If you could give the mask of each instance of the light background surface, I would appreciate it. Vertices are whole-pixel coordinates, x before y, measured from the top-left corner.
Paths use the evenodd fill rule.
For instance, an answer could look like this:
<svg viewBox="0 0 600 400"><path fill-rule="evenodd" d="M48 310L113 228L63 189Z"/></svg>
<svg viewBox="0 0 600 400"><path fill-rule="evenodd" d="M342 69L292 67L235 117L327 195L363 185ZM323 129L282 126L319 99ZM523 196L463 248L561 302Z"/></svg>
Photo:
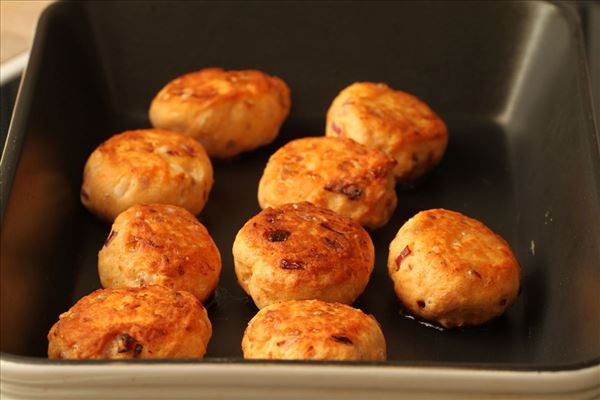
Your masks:
<svg viewBox="0 0 600 400"><path fill-rule="evenodd" d="M37 20L42 11L54 1L48 0L29 0L25 1L9 0L2 0L0 3L0 62L3 62L18 55L23 52L29 50L33 38Z"/></svg>

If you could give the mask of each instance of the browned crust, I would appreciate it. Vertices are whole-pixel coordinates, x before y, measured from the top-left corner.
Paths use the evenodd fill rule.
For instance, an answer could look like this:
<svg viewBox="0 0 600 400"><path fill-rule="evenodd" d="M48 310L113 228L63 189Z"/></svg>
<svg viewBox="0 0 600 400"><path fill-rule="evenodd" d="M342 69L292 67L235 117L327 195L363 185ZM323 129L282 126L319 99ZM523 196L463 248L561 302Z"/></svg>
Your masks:
<svg viewBox="0 0 600 400"><path fill-rule="evenodd" d="M141 180L145 178L150 181L154 175L164 174L168 167L170 162L175 162L181 165L183 169L182 173L173 175L173 179L181 182L190 181L191 176L185 172L184 165L193 163L194 158L199 155L201 156L206 154L202 146L194 140L184 135L174 132L158 129L140 129L138 130L126 131L113 136L99 146L97 150L102 156L105 163L122 169L126 169Z"/></svg>
<svg viewBox="0 0 600 400"><path fill-rule="evenodd" d="M210 107L216 103L224 101L237 101L274 91L280 94L278 97L281 107L289 113L290 105L290 89L283 80L275 76L270 76L258 70L225 70L221 68L206 68L201 70L185 74L169 82L157 95L153 101L153 106L160 102L174 102L191 103L196 107Z"/></svg>
<svg viewBox="0 0 600 400"><path fill-rule="evenodd" d="M329 284L334 285L347 279L352 274L368 275L372 269L373 259L372 242L367 232L357 223L351 219L340 216L329 210L316 207L309 202L284 205L276 209L269 208L264 210L247 222L240 232L241 237L251 246L259 250L268 263L278 271L285 269L297 269L294 274L299 277L297 284L302 285L320 284L326 278ZM291 268L292 262L298 265Z"/></svg>
<svg viewBox="0 0 600 400"><path fill-rule="evenodd" d="M377 130L394 134L394 139L400 142L419 142L447 136L447 127L441 118L424 102L415 96L406 92L392 89L384 83L358 82L341 91L337 106L329 111L327 117L327 125L333 132L338 133L344 130L344 126L333 127L337 116L343 119L344 113L351 112L356 114L358 119L368 121L370 127Z"/></svg>

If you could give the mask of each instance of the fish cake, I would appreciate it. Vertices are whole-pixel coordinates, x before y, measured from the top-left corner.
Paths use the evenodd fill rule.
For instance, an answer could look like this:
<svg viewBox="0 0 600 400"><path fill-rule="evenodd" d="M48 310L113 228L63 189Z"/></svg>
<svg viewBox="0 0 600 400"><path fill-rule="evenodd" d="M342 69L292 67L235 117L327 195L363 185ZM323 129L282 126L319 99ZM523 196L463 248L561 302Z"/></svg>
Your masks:
<svg viewBox="0 0 600 400"><path fill-rule="evenodd" d="M59 320L51 328L48 335L48 358L53 359L101 359L164 358L203 358L212 333L212 328L205 309L193 295L184 291L177 291L161 286L147 286L139 288L111 289L100 289L82 298L68 311L60 315Z"/></svg>
<svg viewBox="0 0 600 400"><path fill-rule="evenodd" d="M178 290L184 290L191 293L203 302L213 293L217 285L221 269L221 257L218 249L206 228L189 211L176 206L159 204L135 205L119 215L114 222L111 230L98 256L98 270L102 286L108 288L136 287L146 285L162 285Z"/></svg>
<svg viewBox="0 0 600 400"><path fill-rule="evenodd" d="M213 170L210 160L201 144L186 136L175 132L155 129L141 129L121 133L113 136L94 150L85 164L80 198L86 208L106 221L112 222L119 214L135 204L145 204L158 203L171 204L185 208L193 214L198 214L204 207L213 184Z"/></svg>
<svg viewBox="0 0 600 400"><path fill-rule="evenodd" d="M435 322L447 328L482 324L504 313L517 298L520 285L520 267L508 243L482 223L457 212L441 209L433 209L418 213L403 225L389 247L388 269L397 296L409 311L420 318Z"/></svg>
<svg viewBox="0 0 600 400"><path fill-rule="evenodd" d="M378 323L372 315L368 315L357 309L344 304L326 302L315 300L286 301L271 305L259 311L248 324L242 340L242 348L245 359L352 360L386 360L386 344L384 336Z"/></svg>
<svg viewBox="0 0 600 400"><path fill-rule="evenodd" d="M149 118L154 127L168 129L181 132L201 142L211 157L223 159L232 157L242 152L249 151L272 142L276 137L283 122L289 113L291 105L290 90L283 80L256 70L227 71L221 68L208 68L195 72L189 73L175 79L162 88L153 100L149 110Z"/></svg>
<svg viewBox="0 0 600 400"><path fill-rule="evenodd" d="M425 103L411 94L393 89L383 83L359 82L351 85L340 92L331 105L327 113L326 135L333 137L347 137L370 147L383 150L398 162L393 170L398 182L407 182L423 175L440 162L446 150L448 138L448 130L443 120Z"/></svg>
<svg viewBox="0 0 600 400"><path fill-rule="evenodd" d="M379 150L369 148L350 139L329 137L306 137L289 142L274 153L270 158L259 183L258 196L259 203L262 208L273 207L288 203L308 201L318 206L330 209L340 214L354 219L364 226L374 230L386 224L391 216L397 204L393 171L395 161Z"/></svg>
<svg viewBox="0 0 600 400"><path fill-rule="evenodd" d="M314 299L351 304L365 289L374 266L374 247L368 234L356 221L306 202L265 209L248 221L237 234L233 246L233 251L235 270L240 285L253 299L257 307L261 308L277 302L295 299Z"/></svg>

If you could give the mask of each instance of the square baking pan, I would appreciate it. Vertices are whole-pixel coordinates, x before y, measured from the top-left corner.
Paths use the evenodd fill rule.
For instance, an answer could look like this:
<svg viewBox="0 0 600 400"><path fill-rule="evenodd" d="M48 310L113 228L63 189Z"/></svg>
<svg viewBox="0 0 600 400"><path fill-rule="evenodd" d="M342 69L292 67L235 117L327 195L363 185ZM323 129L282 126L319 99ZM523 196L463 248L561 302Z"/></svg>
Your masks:
<svg viewBox="0 0 600 400"><path fill-rule="evenodd" d="M593 112L579 21L570 8L560 3L540 2L60 2L49 7L41 18L0 164L2 225L1 248L1 393L4 398L180 398L197 397L242 398L321 397L368 398L469 398L518 396L536 398L593 398L600 393L600 148ZM215 162L215 184L201 217L224 257L220 286L207 306L214 331L206 358L199 361L48 361L46 331L76 300L100 287L97 272L97 254L110 228L85 210L78 199L85 159L98 144L121 130L148 127L147 109L153 96L169 79L210 65L233 69L255 68L282 77L292 89L292 111L275 143L227 162ZM295 137L323 134L327 107L339 91L350 83L364 80L380 82L411 92L428 102L448 122L450 138L446 157L433 172L410 187L398 187L399 204L392 219L384 228L370 233L376 246L376 266L368 287L354 305L375 316L381 324L388 344L388 362L372 363L244 361L239 344L247 321L258 311L236 282L230 248L238 228L259 210L256 198L257 184L270 153ZM419 323L402 314L386 272L387 246L402 224L417 211L437 207L453 209L483 221L511 244L523 269L522 294L505 315L481 327L442 331Z"/></svg>

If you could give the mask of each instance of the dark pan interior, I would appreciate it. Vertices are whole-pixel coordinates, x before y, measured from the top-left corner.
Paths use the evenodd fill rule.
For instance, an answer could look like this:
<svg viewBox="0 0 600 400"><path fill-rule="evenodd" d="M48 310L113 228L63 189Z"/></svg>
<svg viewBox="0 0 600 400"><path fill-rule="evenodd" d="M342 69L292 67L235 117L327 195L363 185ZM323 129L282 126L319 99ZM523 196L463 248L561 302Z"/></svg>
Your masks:
<svg viewBox="0 0 600 400"><path fill-rule="evenodd" d="M52 323L80 297L100 287L96 268L97 254L110 228L84 210L78 198L84 162L96 145L121 130L150 126L146 114L151 97L166 82L179 74L209 66L260 69L286 79L292 90L293 111L274 144L226 163L215 163L216 183L201 219L212 234L223 256L223 272L217 293L207 306L215 330L207 358L239 358L242 332L257 309L237 285L232 267L231 246L238 228L259 210L256 198L257 183L270 153L294 137L323 134L326 109L335 95L349 83L362 80L381 81L413 93L426 100L447 121L451 135L446 158L433 172L410 188L398 188L399 205L389 225L371 234L376 246L376 267L368 287L355 305L377 317L387 338L389 361L408 364L461 366L476 364L488 368L564 369L597 363L600 356L600 173L599 152L575 18L559 6L542 2L329 2L307 3L285 2L151 2L58 3L47 11L42 20L2 162L1 347L4 356L45 357L47 332ZM481 327L441 331L421 324L402 315L386 273L387 246L401 225L417 211L435 207L451 208L481 220L510 242L523 268L522 292L516 304L502 317Z"/></svg>

